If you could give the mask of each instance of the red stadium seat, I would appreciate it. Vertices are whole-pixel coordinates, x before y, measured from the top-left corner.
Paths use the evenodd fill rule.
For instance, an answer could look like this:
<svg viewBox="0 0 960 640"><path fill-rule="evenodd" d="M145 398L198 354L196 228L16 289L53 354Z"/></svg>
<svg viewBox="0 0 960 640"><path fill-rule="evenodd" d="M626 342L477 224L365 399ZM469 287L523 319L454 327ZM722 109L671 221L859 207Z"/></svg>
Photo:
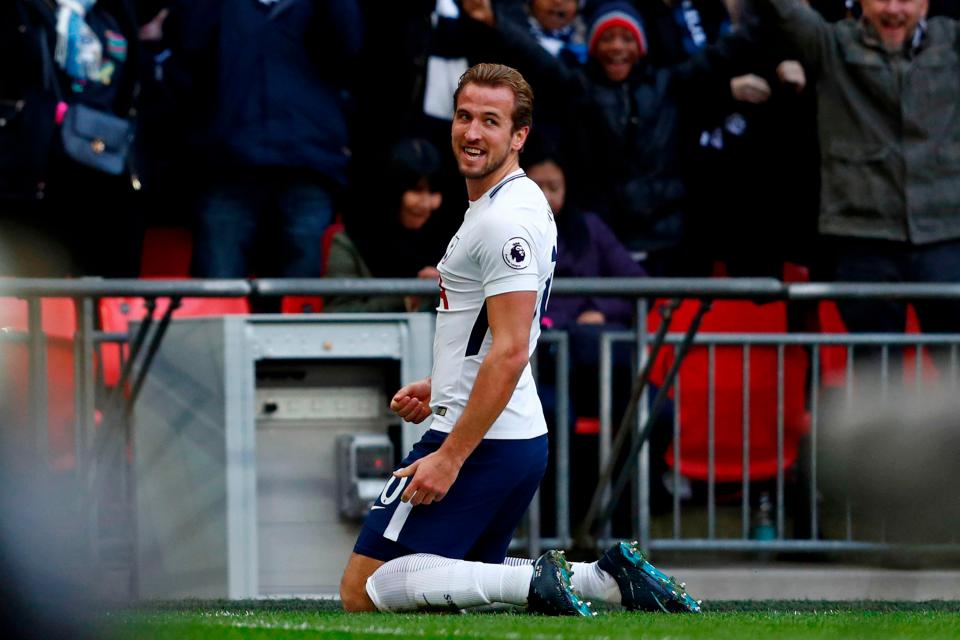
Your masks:
<svg viewBox="0 0 960 640"><path fill-rule="evenodd" d="M327 227L323 236L322 243L323 257L322 274L326 273L330 250L334 238L337 234L345 231L345 225L338 220Z"/></svg>
<svg viewBox="0 0 960 640"><path fill-rule="evenodd" d="M715 436L715 477L717 482L738 482L742 479L743 391L742 348L738 346L716 346L715 351L715 401L714 414ZM680 369L680 461L675 460L673 445L668 448L664 459L672 467L679 462L681 475L698 480L708 480L708 347L692 345ZM749 477L753 480L765 480L777 475L777 352L775 346L753 346L750 350L749 404L750 414L750 452ZM702 320L701 333L786 333L787 324L785 303L778 302L761 305L738 301L716 301ZM784 467L791 465L797 457L798 442L810 423L805 407L805 383L808 363L804 350L798 347L787 347L784 356ZM683 303L674 313L671 332L682 332L690 325L699 303L691 300ZM652 370L651 382L662 385L674 355L674 347L665 347ZM650 330L656 330L661 320L656 308L650 315Z"/></svg>
<svg viewBox="0 0 960 640"><path fill-rule="evenodd" d="M143 298L105 298L100 301L99 309L103 331L113 333L128 333L130 322L142 320L147 314L146 304ZM184 298L179 306L173 313L174 318L246 314L250 313L249 301L245 298ZM108 387L118 384L121 368L121 359L118 344L102 344L103 376L104 382ZM169 305L169 298L159 298L157 302L156 318L161 317ZM123 355L127 358L128 352L125 345Z"/></svg>
<svg viewBox="0 0 960 640"><path fill-rule="evenodd" d="M144 242L141 260L140 276L144 278L155 278L176 279L189 277L192 251L192 235L189 229L178 227L152 227L147 229L144 234Z"/></svg>
<svg viewBox="0 0 960 640"><path fill-rule="evenodd" d="M785 262L783 266L782 281L785 283L804 283L810 281L810 275L809 268L803 265L791 262Z"/></svg>
<svg viewBox="0 0 960 640"><path fill-rule="evenodd" d="M303 314L318 313L323 310L323 298L320 296L283 296L281 302L281 313L286 314Z"/></svg>
<svg viewBox="0 0 960 640"><path fill-rule="evenodd" d="M288 314L318 313L323 311L324 302L322 296L284 296L281 301L281 313ZM323 262L321 274L326 274L330 250L334 236L344 231L346 226L338 220L329 225L325 231L322 241L322 248Z"/></svg>

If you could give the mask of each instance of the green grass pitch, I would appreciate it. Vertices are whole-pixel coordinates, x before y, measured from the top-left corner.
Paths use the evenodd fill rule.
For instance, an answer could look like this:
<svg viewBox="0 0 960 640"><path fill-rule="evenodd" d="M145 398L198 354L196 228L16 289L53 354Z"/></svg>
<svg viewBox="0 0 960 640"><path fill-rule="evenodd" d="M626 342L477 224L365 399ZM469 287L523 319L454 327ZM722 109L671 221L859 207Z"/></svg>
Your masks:
<svg viewBox="0 0 960 640"><path fill-rule="evenodd" d="M484 638L514 640L566 638L571 640L612 639L715 639L792 638L897 639L960 638L960 602L899 603L877 602L726 602L704 603L704 615L674 615L607 611L592 619L549 618L510 612L463 614L345 614L336 603L299 600L284 601L164 603L140 608L113 611L99 618L97 637L119 640L189 640L310 638Z"/></svg>

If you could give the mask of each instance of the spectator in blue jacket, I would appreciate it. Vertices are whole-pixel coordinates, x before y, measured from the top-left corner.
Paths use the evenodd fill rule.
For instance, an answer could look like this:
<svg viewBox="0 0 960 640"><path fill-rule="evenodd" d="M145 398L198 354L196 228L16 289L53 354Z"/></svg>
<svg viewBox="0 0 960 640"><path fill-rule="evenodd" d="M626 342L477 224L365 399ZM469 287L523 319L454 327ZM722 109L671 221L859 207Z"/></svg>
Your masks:
<svg viewBox="0 0 960 640"><path fill-rule="evenodd" d="M199 277L245 277L255 270L257 274L285 277L313 277L321 275L323 233L333 218L335 195L346 183L347 164L351 155L347 118L347 82L350 77L350 62L359 52L362 41L362 20L356 0L178 0L171 8L171 23L184 25L184 37L173 48L174 55L197 59L196 69L206 63L212 71L213 107L206 114L197 103L201 131L206 124L211 134L206 146L210 170L209 185L199 204L194 245L193 272Z"/></svg>

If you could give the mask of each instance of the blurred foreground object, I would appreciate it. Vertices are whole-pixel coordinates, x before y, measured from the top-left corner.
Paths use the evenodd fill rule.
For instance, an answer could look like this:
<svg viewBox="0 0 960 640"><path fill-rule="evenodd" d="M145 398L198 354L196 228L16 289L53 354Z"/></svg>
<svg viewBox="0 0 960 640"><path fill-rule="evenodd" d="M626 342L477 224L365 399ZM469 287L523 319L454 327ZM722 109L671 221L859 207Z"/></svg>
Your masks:
<svg viewBox="0 0 960 640"><path fill-rule="evenodd" d="M0 636L7 638L89 638L88 626L80 621L94 611L89 598L91 582L84 566L85 557L77 514L79 488L70 473L55 472L48 459L38 451L26 415L15 409L18 399L9 395L16 388L15 377L25 375L14 355L14 342L0 337L0 604ZM8 306L19 301L0 297L0 318L10 317ZM4 263L4 256L0 251L0 264Z"/></svg>
<svg viewBox="0 0 960 640"><path fill-rule="evenodd" d="M883 542L917 544L957 544L960 521L960 502L957 491L960 475L960 400L956 389L944 385L926 390L907 390L891 385L885 386L868 372L860 371L857 377L857 392L828 408L822 445L825 509L844 509L847 498L857 521L872 529L862 532Z"/></svg>

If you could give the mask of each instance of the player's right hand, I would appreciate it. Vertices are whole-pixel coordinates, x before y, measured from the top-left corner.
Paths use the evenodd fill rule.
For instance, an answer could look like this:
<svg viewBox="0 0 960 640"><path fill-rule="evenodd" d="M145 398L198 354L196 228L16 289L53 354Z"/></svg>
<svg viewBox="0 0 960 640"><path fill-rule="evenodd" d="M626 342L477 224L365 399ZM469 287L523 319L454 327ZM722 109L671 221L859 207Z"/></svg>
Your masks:
<svg viewBox="0 0 960 640"><path fill-rule="evenodd" d="M405 421L417 424L426 419L431 413L430 405L431 385L429 378L406 385L399 390L391 400L390 409Z"/></svg>
<svg viewBox="0 0 960 640"><path fill-rule="evenodd" d="M458 476L461 464L447 454L441 449L415 461L409 466L394 471L393 475L400 478L412 476L412 480L401 496L401 502L410 502L413 506L422 505L428 505L443 499Z"/></svg>

